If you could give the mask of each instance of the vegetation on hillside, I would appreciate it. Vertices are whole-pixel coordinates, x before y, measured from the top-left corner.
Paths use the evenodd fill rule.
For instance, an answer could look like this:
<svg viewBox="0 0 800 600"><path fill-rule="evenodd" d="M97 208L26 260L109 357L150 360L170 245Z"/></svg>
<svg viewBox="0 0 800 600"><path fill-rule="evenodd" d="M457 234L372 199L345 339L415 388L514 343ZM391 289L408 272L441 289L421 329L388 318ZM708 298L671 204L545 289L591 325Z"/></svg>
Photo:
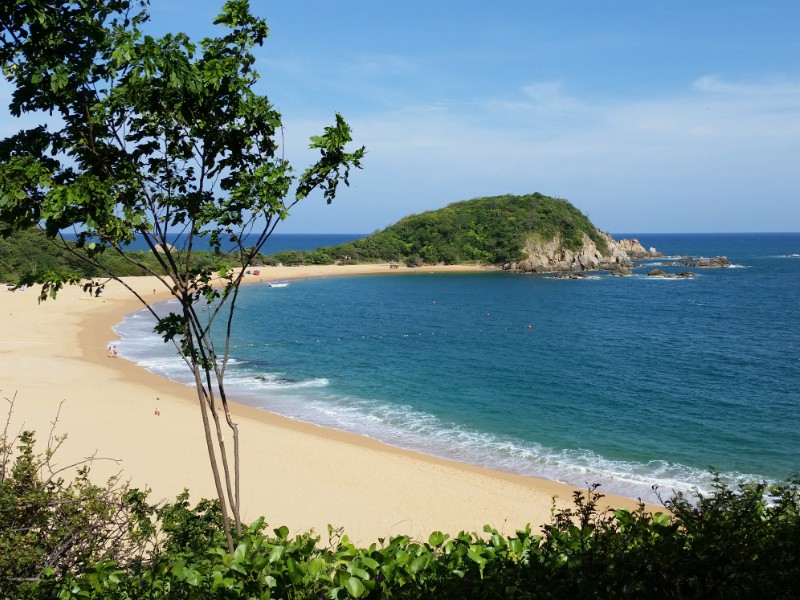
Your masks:
<svg viewBox="0 0 800 600"><path fill-rule="evenodd" d="M507 195L481 198L453 203L444 208L406 217L387 228L362 239L320 250L315 258L322 259L360 261L393 261L409 263L448 264L474 262L499 265L524 258L523 248L532 236L545 241L560 237L563 247L574 251L582 247L584 234L594 241L602 253L606 251L605 241L587 217L567 201L536 193L522 196Z"/></svg>
<svg viewBox="0 0 800 600"><path fill-rule="evenodd" d="M71 273L79 277L89 277L95 274L89 272L85 263L73 255L61 245L51 242L40 229L36 228L15 233L8 237L0 237L0 282L17 283L23 277L33 273L48 272Z"/></svg>
<svg viewBox="0 0 800 600"><path fill-rule="evenodd" d="M126 250L126 257L113 252L106 252L95 255L91 261L85 260L85 252L68 240L56 242L48 238L40 228L34 227L12 233L7 237L0 237L0 282L15 284L25 279L46 279L48 272L64 279L71 277L82 279L106 277L108 273L114 273L118 276L136 276L155 272L164 273L163 267L153 253L148 250ZM224 271L238 262L238 256L217 252L194 252L192 258L193 264L206 269ZM253 264L265 264L265 256L259 254ZM184 259L184 254L177 249L174 254L179 261Z"/></svg>
<svg viewBox="0 0 800 600"><path fill-rule="evenodd" d="M34 453L34 433L26 432L10 440L7 423L0 445L0 598L44 599L363 598L553 599L596 598L796 598L800 592L800 484L796 481L777 486L749 482L732 489L717 480L712 494L687 497L680 494L666 501L664 513L649 514L642 505L638 510L607 510L596 487L575 494L573 508L558 511L537 531L530 527L507 534L487 525L482 532L433 533L424 541L398 536L363 546L354 545L341 530L330 529L326 545L313 533L290 536L286 526L269 530L263 518L236 535L234 551L228 551L218 501L202 500L193 507L186 492L173 503L150 505L146 493L112 481L106 486L93 486L84 467L71 483L49 470L61 437L41 455Z"/></svg>
<svg viewBox="0 0 800 600"><path fill-rule="evenodd" d="M559 236L565 249L575 250L581 248L584 234L593 240L602 253L606 250L605 241L586 216L567 201L535 193L530 195L488 197L453 203L444 208L406 217L389 227L364 238L343 244L311 250L286 250L266 256L259 253L252 258L251 265L318 265L325 264L388 261L410 264L449 264L474 262L500 265L523 258L522 249L532 237L546 242ZM108 272L130 275L142 274L143 270L109 252L96 257L100 267L85 264L66 251L63 246L50 243L40 231L28 230L15 234L6 240L0 239L0 281L15 282L34 269L70 273L83 277L96 277ZM238 256L217 252L194 252L194 264L223 271L229 266L240 262ZM158 271L161 267L151 252L142 251L126 251L136 264L147 265L148 269Z"/></svg>

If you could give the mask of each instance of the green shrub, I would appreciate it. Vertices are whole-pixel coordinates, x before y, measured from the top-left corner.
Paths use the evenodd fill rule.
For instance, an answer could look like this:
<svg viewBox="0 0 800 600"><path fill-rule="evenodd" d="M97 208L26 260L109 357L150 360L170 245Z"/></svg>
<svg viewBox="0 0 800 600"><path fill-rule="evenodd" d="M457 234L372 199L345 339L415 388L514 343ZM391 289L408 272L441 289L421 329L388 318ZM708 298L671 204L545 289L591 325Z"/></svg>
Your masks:
<svg viewBox="0 0 800 600"><path fill-rule="evenodd" d="M798 490L796 482L768 490L763 485L744 485L735 490L718 483L713 495L688 499L681 494L665 503L675 512L650 514L641 506L636 510L598 510L602 496L595 488L575 494L574 508L557 511L539 535L529 527L507 537L487 525L481 533L464 532L452 537L436 531L423 543L402 535L360 549L339 530L330 530L331 546L321 549L318 537L308 534L289 538L287 528L274 529L274 535L265 535L263 520L258 521L242 536L233 555L225 552L223 539L203 553L184 551L185 543L174 547L144 568L120 569L105 561L62 583L61 597L109 598L476 598L688 598L795 598L800 587L798 556ZM185 522L191 531L197 531L191 520Z"/></svg>
<svg viewBox="0 0 800 600"><path fill-rule="evenodd" d="M424 542L401 535L363 547L352 544L342 530L329 529L329 543L323 547L312 532L289 537L286 526L268 532L262 517L236 539L235 552L228 552L217 501L202 500L192 508L186 491L173 502L157 508L148 504L146 493L111 482L103 488L90 483L86 467L69 484L47 470L61 437L41 455L34 453L34 434L25 432L13 444L4 435L0 476L0 598L149 598L362 598L557 599L592 598L797 598L800 592L800 483L795 480L776 487L757 482L728 486L717 476L711 494L678 494L664 502L665 511L650 514L641 503L636 510L603 509L597 486L575 493L572 507L554 511L552 520L535 533L530 526L507 536L487 525L482 532L462 532L454 536L435 531Z"/></svg>
<svg viewBox="0 0 800 600"><path fill-rule="evenodd" d="M112 561L115 565L129 566L149 553L154 532L150 519L153 510L146 502L146 493L133 489L113 478L104 487L90 483L88 465L81 466L72 481L66 482L58 472L51 469L51 458L64 437L53 439L44 453L35 453L35 435L29 431L21 432L14 449L5 429L0 460L0 598L12 598L29 596L47 597L47 585L37 591L40 580L57 581L87 573L96 564Z"/></svg>

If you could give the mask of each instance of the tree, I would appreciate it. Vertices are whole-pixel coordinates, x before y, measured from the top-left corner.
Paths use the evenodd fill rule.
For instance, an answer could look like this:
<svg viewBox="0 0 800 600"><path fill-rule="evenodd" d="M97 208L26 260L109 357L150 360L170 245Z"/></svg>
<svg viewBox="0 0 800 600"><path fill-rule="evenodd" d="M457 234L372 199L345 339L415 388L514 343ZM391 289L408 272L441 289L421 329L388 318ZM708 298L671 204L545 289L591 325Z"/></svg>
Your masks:
<svg viewBox="0 0 800 600"><path fill-rule="evenodd" d="M90 465L100 457L94 456L73 465L57 467L53 458L67 436L53 433L59 418L57 414L43 453L34 451L35 435L33 431L22 431L14 437L9 431L15 398L3 398L9 405L4 427L0 434L0 598L23 598L48 572L57 579L85 570L88 566L103 560L126 566L151 553L157 542L156 531L150 517L156 510L146 503L147 492L131 488L116 475L103 486L93 484L89 479ZM66 481L62 476L73 467L79 467L72 481Z"/></svg>
<svg viewBox="0 0 800 600"><path fill-rule="evenodd" d="M13 115L50 113L47 124L24 130L0 142L0 234L39 224L54 241L69 229L77 234L77 252L94 264L102 253L115 253L158 278L179 302L179 311L160 315L143 297L136 295L157 320L156 330L177 347L194 376L211 467L223 517L228 546L233 547L229 518L241 533L238 429L230 414L224 383L232 320L242 275L292 206L318 189L330 204L341 181L347 185L350 168L360 168L365 148L347 152L351 129L339 114L320 136L311 137L310 148L320 150L319 160L297 176L281 152L276 137L282 133L281 116L267 98L252 91L258 77L252 48L262 45L269 32L265 21L252 15L247 0L229 0L216 20L227 32L194 44L183 33L154 38L142 32L148 17L146 0L17 0L0 6L0 67L14 88L10 109ZM215 251L226 245L240 258L237 268L215 275L209 266L195 260L192 252L199 236L205 236ZM42 299L55 296L65 283L77 283L76 277L50 273L33 276L26 283L42 283ZM125 249L138 236L145 240L160 266L152 269ZM212 323L219 319L225 324L225 342L218 348L210 336ZM125 284L114 271L107 275Z"/></svg>

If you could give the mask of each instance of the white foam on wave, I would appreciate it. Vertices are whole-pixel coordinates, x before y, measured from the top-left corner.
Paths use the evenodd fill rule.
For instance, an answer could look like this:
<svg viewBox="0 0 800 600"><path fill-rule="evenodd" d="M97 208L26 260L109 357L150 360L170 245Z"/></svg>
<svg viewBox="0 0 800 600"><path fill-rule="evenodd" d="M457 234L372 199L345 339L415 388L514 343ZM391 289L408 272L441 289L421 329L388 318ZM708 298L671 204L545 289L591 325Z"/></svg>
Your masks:
<svg viewBox="0 0 800 600"><path fill-rule="evenodd" d="M527 476L544 478L582 487L599 482L602 491L658 503L660 493L666 499L678 490L686 492L696 489L704 493L710 491L713 479L710 473L688 466L662 461L639 463L609 460L591 451L580 449L553 449L539 444L471 429L442 421L435 416L405 406L318 394L311 396L273 396L261 399L256 405L297 420L363 435L394 446L448 459ZM724 473L721 479L732 482L749 476L735 473Z"/></svg>
<svg viewBox="0 0 800 600"><path fill-rule="evenodd" d="M658 281L690 281L697 278L697 274L695 277L680 277L674 276L646 275L642 275L641 279L647 280Z"/></svg>
<svg viewBox="0 0 800 600"><path fill-rule="evenodd" d="M603 278L602 276L598 275L590 275L582 274L574 277L555 275L548 275L543 278L547 279L565 281L590 281L599 280Z"/></svg>
<svg viewBox="0 0 800 600"><path fill-rule="evenodd" d="M164 342L162 338L153 331L154 319L148 311L143 310L128 315L113 329L120 338L116 343L120 357L130 360L149 371L172 380L194 386L194 378L174 344ZM263 372L254 373L240 368L249 365L248 361L230 357L228 361L225 382L230 394L243 393L273 388L289 389L324 388L331 383L325 378L314 378L306 380L292 380L283 374Z"/></svg>
<svg viewBox="0 0 800 600"><path fill-rule="evenodd" d="M231 391L237 390L252 392L280 389L284 390L291 389L323 388L331 384L327 378L317 378L302 380L294 380L282 373L255 373L248 371L232 370L227 372L225 380L226 384Z"/></svg>
<svg viewBox="0 0 800 600"><path fill-rule="evenodd" d="M313 388L322 388L328 386L331 382L326 378L315 378L312 379L286 384L285 388L286 387L298 389Z"/></svg>

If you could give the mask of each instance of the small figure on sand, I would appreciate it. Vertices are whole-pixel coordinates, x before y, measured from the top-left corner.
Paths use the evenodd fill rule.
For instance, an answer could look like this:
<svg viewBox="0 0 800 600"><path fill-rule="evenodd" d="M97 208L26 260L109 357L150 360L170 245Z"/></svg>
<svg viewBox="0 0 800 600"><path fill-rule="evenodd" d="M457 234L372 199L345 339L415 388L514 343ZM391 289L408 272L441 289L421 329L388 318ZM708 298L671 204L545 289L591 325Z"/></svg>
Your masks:
<svg viewBox="0 0 800 600"><path fill-rule="evenodd" d="M118 352L116 346L112 346L112 350L113 356L114 358L118 358Z"/></svg>
<svg viewBox="0 0 800 600"><path fill-rule="evenodd" d="M157 407L155 409L155 413L153 413L157 416L160 416L160 410L157 405ZM160 401L160 398L158 397L155 398L157 399L155 400Z"/></svg>
<svg viewBox="0 0 800 600"><path fill-rule="evenodd" d="M113 351L113 347L110 343L107 348L107 356L109 357L113 357L114 355Z"/></svg>

